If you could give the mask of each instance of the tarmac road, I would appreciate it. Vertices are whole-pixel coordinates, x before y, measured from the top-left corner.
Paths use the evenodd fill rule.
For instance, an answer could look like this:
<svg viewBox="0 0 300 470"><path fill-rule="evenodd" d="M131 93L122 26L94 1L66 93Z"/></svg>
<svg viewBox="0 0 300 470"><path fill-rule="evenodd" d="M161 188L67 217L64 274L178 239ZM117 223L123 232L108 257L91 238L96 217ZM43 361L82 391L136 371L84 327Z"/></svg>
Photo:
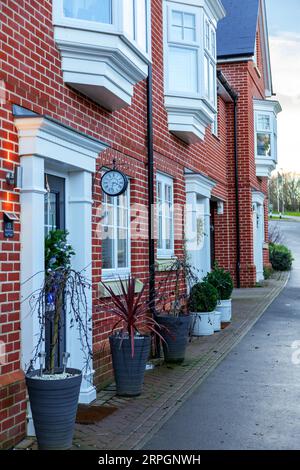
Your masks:
<svg viewBox="0 0 300 470"><path fill-rule="evenodd" d="M252 329L170 419L143 448L150 450L212 450L281 449L289 450L300 449L300 264L300 226L298 221L270 222L278 224L284 236L284 242L292 249L295 259L290 281L282 292Z"/></svg>

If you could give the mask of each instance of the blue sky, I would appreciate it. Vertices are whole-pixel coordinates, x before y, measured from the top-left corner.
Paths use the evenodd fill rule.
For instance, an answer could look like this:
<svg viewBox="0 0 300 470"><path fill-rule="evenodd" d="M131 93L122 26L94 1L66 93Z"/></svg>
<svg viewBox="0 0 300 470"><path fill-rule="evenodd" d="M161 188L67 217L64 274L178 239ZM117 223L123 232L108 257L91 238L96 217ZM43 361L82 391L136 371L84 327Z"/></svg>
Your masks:
<svg viewBox="0 0 300 470"><path fill-rule="evenodd" d="M300 89L299 85L300 75L300 0L266 0L267 8L273 82L273 86L276 97L281 103L283 110L278 117L278 168L296 172L300 174L300 132L299 128L300 118Z"/></svg>
<svg viewBox="0 0 300 470"><path fill-rule="evenodd" d="M300 32L300 0L266 0L268 16L269 33L274 35L278 34L282 31L288 31L298 33Z"/></svg>

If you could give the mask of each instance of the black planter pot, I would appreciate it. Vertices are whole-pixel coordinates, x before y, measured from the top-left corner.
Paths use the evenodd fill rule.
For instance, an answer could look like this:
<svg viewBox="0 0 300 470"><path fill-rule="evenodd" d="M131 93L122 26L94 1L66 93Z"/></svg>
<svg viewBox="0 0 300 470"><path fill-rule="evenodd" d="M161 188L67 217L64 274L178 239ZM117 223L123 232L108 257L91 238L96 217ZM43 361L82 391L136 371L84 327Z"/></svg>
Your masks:
<svg viewBox="0 0 300 470"><path fill-rule="evenodd" d="M141 394L143 386L144 376L147 361L150 353L151 337L147 336L135 337L134 342L134 355L132 358L131 341L128 337L123 338L123 339L118 336L109 337L112 357L115 380L116 381L117 395L124 396L137 396Z"/></svg>
<svg viewBox="0 0 300 470"><path fill-rule="evenodd" d="M67 369L67 372L75 375L73 377L55 380L50 380L36 379L33 377L39 375L39 371L34 371L26 375L26 381L38 445L40 450L67 450L72 446L72 442L82 376L81 371L76 369Z"/></svg>
<svg viewBox="0 0 300 470"><path fill-rule="evenodd" d="M165 361L169 363L179 363L184 361L186 348L188 340L191 321L191 317L187 315L188 316L182 316L176 317L169 315L167 316L159 316L155 319L161 326L165 327L160 330L160 334L164 337L165 342L162 343L164 353Z"/></svg>

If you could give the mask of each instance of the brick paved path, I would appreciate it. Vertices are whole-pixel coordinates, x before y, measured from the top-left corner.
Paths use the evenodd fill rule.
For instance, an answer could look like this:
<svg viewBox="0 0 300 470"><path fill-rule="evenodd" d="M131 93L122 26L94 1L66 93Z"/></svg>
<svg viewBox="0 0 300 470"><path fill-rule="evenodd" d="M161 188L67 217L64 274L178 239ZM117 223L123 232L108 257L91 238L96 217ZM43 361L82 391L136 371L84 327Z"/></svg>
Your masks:
<svg viewBox="0 0 300 470"><path fill-rule="evenodd" d="M118 407L117 411L97 424L93 425L76 425L73 450L95 449L104 450L129 449L140 449L147 441L172 415L189 396L193 391L243 337L260 317L286 284L288 277L288 273L280 273L264 283L263 287L235 290L233 298L233 319L232 324L220 332L210 337L194 338L188 347L185 363L169 366L161 364L146 373L144 391L140 397L134 398L120 398L115 395L114 386L109 387L98 394L97 405L112 406ZM35 442L25 440L16 448L36 448Z"/></svg>

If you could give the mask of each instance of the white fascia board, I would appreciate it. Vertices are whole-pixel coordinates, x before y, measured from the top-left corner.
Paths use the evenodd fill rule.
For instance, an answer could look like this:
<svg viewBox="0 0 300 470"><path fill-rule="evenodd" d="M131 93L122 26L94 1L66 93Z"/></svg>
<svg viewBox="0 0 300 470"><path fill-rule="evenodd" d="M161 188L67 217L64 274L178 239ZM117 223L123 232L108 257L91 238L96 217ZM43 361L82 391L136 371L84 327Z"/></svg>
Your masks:
<svg viewBox="0 0 300 470"><path fill-rule="evenodd" d="M256 176L261 178L262 177L270 178L271 173L276 167L276 162L273 160L269 160L262 158L263 159L256 158Z"/></svg>
<svg viewBox="0 0 300 470"><path fill-rule="evenodd" d="M272 112L277 116L282 110L282 108L278 100L268 100L254 99L254 110L257 111L265 111Z"/></svg>
<svg viewBox="0 0 300 470"><path fill-rule="evenodd" d="M252 190L252 203L256 203L260 205L264 205L264 202L266 198L265 194L261 192L256 190Z"/></svg>
<svg viewBox="0 0 300 470"><path fill-rule="evenodd" d="M54 30L56 44L61 53L63 74L65 83L83 93L91 99L105 108L112 111L122 108L131 104L131 100L134 92L134 85L147 78L150 58L141 54L123 35L113 33L79 30L71 27L67 28L56 26Z"/></svg>
<svg viewBox="0 0 300 470"><path fill-rule="evenodd" d="M261 37L262 43L262 50L264 65L264 71L266 87L265 92L266 97L271 97L273 94L272 75L270 54L269 41L268 29L266 4L265 0L260 0L259 17L259 23L261 27L262 35L261 33L262 39Z"/></svg>
<svg viewBox="0 0 300 470"><path fill-rule="evenodd" d="M188 171L185 173L186 193L194 193L198 194L203 197L210 199L212 191L216 185L216 182L212 180L212 179L198 173Z"/></svg>
<svg viewBox="0 0 300 470"><path fill-rule="evenodd" d="M168 115L168 121L169 131L175 134L182 140L189 144L197 142L205 139L205 128L213 123L215 114L205 103L203 99L185 98L174 96L165 96L165 105Z"/></svg>
<svg viewBox="0 0 300 470"><path fill-rule="evenodd" d="M108 146L103 143L82 134L65 126L44 117L27 117L25 118L15 118L15 125L18 131L19 141L19 152L20 156L36 155L45 159L55 161L62 165L66 165L73 170L85 170L89 172L95 172L96 164L96 160L100 152L104 151Z"/></svg>

